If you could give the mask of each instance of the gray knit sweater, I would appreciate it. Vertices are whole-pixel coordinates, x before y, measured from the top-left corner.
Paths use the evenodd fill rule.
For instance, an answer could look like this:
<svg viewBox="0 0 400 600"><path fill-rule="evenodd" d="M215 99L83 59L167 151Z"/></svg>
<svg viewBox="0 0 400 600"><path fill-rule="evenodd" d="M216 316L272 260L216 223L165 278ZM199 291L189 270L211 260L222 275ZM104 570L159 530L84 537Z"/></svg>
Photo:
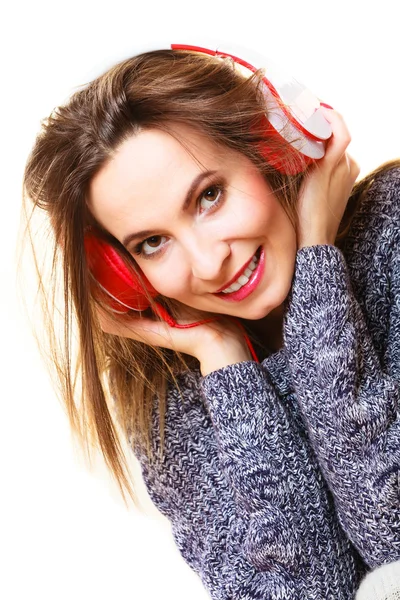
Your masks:
<svg viewBox="0 0 400 600"><path fill-rule="evenodd" d="M400 374L400 169L395 169L375 181L357 213L343 252L333 246L317 246L301 249L297 254L295 273L284 321L284 348L259 364L252 361L231 365L203 377L196 371L179 375L181 394L171 386L167 401L164 458L149 462L138 440L130 440L152 501L171 522L174 539L185 561L198 573L212 600L351 600L365 569L400 558L400 424L399 420ZM158 403L154 403L154 452L159 452Z"/></svg>

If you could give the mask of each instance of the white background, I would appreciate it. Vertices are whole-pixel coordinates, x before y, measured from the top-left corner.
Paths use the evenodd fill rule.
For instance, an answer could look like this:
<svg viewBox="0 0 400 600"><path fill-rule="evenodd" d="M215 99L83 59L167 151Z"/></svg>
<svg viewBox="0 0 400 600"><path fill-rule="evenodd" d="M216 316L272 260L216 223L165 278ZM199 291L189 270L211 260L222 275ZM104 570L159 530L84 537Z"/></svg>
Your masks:
<svg viewBox="0 0 400 600"><path fill-rule="evenodd" d="M330 2L289 0L276 2L245 0L241 12L224 0L141 2L67 0L63 3L40 1L12 2L2 9L0 122L1 182L1 217L0 311L2 344L0 349L1 389L0 450L2 489L0 497L0 597L5 600L36 599L112 600L171 598L208 599L197 575L186 566L173 544L168 524L155 510L147 507L148 517L131 508L128 512L101 463L90 473L73 448L64 414L56 399L19 306L15 290L15 253L20 205L21 178L25 161L41 120L74 89L118 59L159 38L177 42L213 38L252 47L283 63L320 97L343 113L353 134L351 153L359 161L363 175L383 161L399 156L399 49L398 17L395 0Z"/></svg>

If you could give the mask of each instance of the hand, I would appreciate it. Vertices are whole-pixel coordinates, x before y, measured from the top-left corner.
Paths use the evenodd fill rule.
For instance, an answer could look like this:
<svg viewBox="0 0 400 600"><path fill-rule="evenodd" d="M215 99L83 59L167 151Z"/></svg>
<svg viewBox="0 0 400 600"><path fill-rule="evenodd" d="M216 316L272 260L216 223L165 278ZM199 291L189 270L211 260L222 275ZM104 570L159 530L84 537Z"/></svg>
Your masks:
<svg viewBox="0 0 400 600"><path fill-rule="evenodd" d="M180 315L177 322L193 322L214 316L219 317L216 321L187 329L182 329L171 327L165 322L139 316L125 315L111 315L98 306L97 312L101 328L105 333L130 338L152 346L157 346L167 348L193 356L199 360L201 373L205 376L211 372L229 365L253 359L251 355L240 327L230 318L203 312L181 305Z"/></svg>
<svg viewBox="0 0 400 600"><path fill-rule="evenodd" d="M306 176L300 191L298 206L298 226L297 237L299 249L303 247L322 244L334 244L339 226L342 218L353 186L359 174L359 167L346 151L351 139L349 132L341 115L335 111L322 107L321 109L332 127L333 134L328 143L325 156L315 164Z"/></svg>

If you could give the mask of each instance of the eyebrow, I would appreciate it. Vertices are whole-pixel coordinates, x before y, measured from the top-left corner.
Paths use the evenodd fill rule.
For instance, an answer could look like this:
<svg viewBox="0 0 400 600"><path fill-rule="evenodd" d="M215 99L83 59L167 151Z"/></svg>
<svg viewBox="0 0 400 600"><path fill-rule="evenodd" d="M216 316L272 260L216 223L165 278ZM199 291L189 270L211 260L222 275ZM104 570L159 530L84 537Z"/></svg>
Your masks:
<svg viewBox="0 0 400 600"><path fill-rule="evenodd" d="M182 205L181 210L183 213L188 208L192 200L192 197L195 191L203 180L212 177L216 173L215 169L214 171L205 171L200 173L192 182L186 194L184 201ZM131 233L124 237L121 243L126 247L133 241L137 239L145 239L150 236L155 234L155 230L142 230L142 231Z"/></svg>

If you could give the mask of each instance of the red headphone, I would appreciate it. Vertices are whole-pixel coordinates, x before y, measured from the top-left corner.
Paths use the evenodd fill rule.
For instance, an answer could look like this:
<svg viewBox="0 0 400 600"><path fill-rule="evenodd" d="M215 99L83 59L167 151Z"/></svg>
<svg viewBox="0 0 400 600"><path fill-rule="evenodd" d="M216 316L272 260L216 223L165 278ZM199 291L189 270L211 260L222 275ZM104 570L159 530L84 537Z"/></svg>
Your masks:
<svg viewBox="0 0 400 600"><path fill-rule="evenodd" d="M283 76L282 70L252 51L241 49L243 59L229 52L209 49L197 46L178 44L171 44L169 49L203 53L214 57L231 58L240 72L249 75L260 68L264 69L265 75L262 81L268 119L269 134L281 136L297 153L300 159L291 161L289 166L283 163L279 155L265 146L262 151L266 161L276 169L289 175L294 175L305 170L310 163L323 157L325 152L325 143L332 134L331 128L320 110L320 102L307 88L292 77ZM136 276L115 249L97 236L95 230L89 228L85 235L85 248L89 268L109 305L115 312L126 313L131 310L142 311L152 306L157 315L171 326L184 328L193 327L214 320L210 319L186 325L179 325L160 304L154 301L158 294L143 274ZM250 343L253 356L257 359Z"/></svg>
<svg viewBox="0 0 400 600"><path fill-rule="evenodd" d="M325 153L325 142L331 137L332 129L320 110L320 101L306 87L263 56L248 49L241 48L242 59L230 52L219 50L212 50L198 46L178 44L171 44L171 49L198 52L221 58L229 58L233 60L237 69L247 76L262 68L265 74L262 80L267 117L266 122L269 135L278 135L298 152L293 154L294 159L289 163L283 163L281 156L266 146L262 148L263 154L268 163L281 172L290 175L294 175L305 170L310 163L323 157ZM296 161L296 155L301 155L301 159Z"/></svg>

